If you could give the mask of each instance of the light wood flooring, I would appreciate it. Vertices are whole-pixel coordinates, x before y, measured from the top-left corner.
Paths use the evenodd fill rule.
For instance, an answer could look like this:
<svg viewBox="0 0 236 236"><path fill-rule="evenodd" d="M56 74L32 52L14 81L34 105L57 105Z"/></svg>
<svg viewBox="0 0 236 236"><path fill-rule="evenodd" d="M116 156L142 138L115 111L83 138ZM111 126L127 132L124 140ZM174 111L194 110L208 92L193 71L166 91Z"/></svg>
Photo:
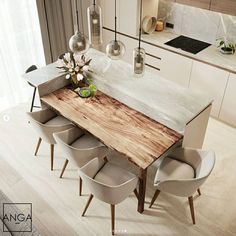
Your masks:
<svg viewBox="0 0 236 236"><path fill-rule="evenodd" d="M110 206L94 198L85 218L80 216L87 200L89 193L88 189L84 185L83 196L79 197L79 183L76 169L70 162L62 180L58 178L65 158L56 145L54 171L50 171L49 145L43 143L36 158L33 154L37 140L37 136L28 122L25 113L27 107L22 105L8 111L0 113L0 188L14 202L33 202L33 223L43 236L56 235L71 236L78 235L85 236L96 235L103 236L110 235ZM168 236L184 236L188 235L211 236L231 236L236 235L236 130L214 119L210 119L203 148L215 150L217 157L216 165L210 177L201 189L202 194L199 198L196 193L194 200L196 219L196 225L192 225L188 203L187 199L177 197L161 193L151 210L147 207L154 192L153 183L156 167L150 168L148 175L147 194L144 214L137 213L137 200L133 194L116 208L116 235L126 235L149 236L153 235ZM115 153L110 153L109 159L135 172L135 167L127 165L124 158Z"/></svg>

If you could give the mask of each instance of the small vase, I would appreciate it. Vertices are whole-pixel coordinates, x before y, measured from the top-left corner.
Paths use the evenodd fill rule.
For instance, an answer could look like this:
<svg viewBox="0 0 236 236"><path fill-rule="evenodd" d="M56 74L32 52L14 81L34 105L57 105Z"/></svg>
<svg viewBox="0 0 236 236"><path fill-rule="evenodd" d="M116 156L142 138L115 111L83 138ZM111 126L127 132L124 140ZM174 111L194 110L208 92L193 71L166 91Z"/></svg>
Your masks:
<svg viewBox="0 0 236 236"><path fill-rule="evenodd" d="M230 48L221 47L220 50L221 53L223 54L230 55L234 54L234 51Z"/></svg>

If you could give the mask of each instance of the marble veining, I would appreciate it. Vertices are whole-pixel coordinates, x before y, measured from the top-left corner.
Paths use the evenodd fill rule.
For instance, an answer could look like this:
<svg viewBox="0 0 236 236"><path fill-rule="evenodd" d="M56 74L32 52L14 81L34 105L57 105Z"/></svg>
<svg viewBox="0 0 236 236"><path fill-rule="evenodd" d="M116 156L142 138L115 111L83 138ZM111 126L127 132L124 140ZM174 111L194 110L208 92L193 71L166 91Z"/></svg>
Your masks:
<svg viewBox="0 0 236 236"><path fill-rule="evenodd" d="M93 58L91 65L94 71L93 75L95 82L100 90L110 96L141 112L163 124L181 133L184 132L186 124L191 120L212 102L212 99L202 93L190 90L191 89L184 88L155 74L150 72L146 72L143 78L135 78L132 74L132 66L123 61L112 61L105 56L106 55L94 49L90 49L86 56Z"/></svg>

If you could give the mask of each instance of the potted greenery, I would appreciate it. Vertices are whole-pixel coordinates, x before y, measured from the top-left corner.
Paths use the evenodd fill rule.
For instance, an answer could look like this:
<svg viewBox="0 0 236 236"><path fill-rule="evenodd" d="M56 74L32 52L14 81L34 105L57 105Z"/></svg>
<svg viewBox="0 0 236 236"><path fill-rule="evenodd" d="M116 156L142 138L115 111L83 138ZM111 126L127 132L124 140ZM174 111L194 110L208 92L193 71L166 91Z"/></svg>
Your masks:
<svg viewBox="0 0 236 236"><path fill-rule="evenodd" d="M90 69L90 65L91 59L88 60L84 55L77 55L71 52L70 52L63 54L59 57L58 62L57 62L59 66L56 68L62 69L66 79L70 80L70 82L74 91L80 95L78 96L84 97L88 97L96 93L97 90L96 85L94 85L91 78L89 78L89 72L93 72Z"/></svg>
<svg viewBox="0 0 236 236"><path fill-rule="evenodd" d="M220 48L220 52L224 54L233 54L235 53L236 45L232 42L229 41L225 39L219 39L218 48Z"/></svg>

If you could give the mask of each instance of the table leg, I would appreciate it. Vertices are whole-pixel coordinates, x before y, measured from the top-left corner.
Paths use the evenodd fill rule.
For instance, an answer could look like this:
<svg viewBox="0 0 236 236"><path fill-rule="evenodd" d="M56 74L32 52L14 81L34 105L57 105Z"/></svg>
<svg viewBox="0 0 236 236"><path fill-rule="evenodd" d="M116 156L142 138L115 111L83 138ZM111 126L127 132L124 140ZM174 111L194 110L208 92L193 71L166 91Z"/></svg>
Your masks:
<svg viewBox="0 0 236 236"><path fill-rule="evenodd" d="M142 213L144 210L145 197L146 187L147 169L140 169L139 182L139 192L138 209L137 209L139 213Z"/></svg>

